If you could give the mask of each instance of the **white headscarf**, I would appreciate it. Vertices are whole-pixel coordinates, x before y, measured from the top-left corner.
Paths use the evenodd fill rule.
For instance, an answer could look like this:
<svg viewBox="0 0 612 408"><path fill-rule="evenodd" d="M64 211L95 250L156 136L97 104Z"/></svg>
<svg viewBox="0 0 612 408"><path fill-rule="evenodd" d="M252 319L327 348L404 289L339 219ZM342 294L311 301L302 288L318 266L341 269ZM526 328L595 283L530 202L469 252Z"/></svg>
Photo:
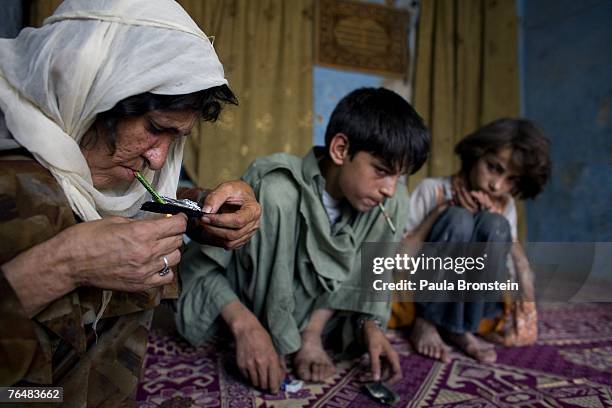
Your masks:
<svg viewBox="0 0 612 408"><path fill-rule="evenodd" d="M73 210L84 220L94 220L108 214L132 217L147 198L144 188L134 181L128 189L99 191L92 184L91 172L79 147L80 140L93 123L98 113L106 111L125 98L146 92L171 95L191 93L227 83L222 66L208 38L182 8L173 0L106 0L90 1L66 0L40 29L25 28L16 39L0 39L0 109L4 115L4 126L0 115L0 150L22 145L54 175L67 197ZM145 175L162 195L174 197L179 177L184 141L177 141L171 146L165 166L157 172L148 170Z"/></svg>

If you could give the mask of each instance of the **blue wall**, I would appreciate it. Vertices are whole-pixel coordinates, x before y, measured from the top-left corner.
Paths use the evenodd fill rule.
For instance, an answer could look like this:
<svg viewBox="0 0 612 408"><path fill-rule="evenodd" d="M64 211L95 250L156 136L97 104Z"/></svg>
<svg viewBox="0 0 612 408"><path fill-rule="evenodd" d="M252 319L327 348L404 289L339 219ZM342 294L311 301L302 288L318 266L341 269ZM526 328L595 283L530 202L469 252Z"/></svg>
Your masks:
<svg viewBox="0 0 612 408"><path fill-rule="evenodd" d="M612 1L519 0L518 8L521 19L522 108L524 116L535 120L549 136L552 142L553 176L544 193L527 204L528 235L529 241L612 241L612 125L610 117L612 106Z"/></svg>
<svg viewBox="0 0 612 408"><path fill-rule="evenodd" d="M314 103L314 145L324 145L324 140L325 130L330 117L333 110L340 99L353 90L362 87L382 87L383 77L375 75L359 73L315 66L313 71Z"/></svg>
<svg viewBox="0 0 612 408"><path fill-rule="evenodd" d="M324 140L325 130L330 116L334 108L340 99L353 90L362 87L381 87L384 79L384 77L372 74L364 74L351 71L326 68L315 65L313 69L313 74L314 134L313 139L314 145L324 145ZM365 0L370 3L384 4L384 0Z"/></svg>
<svg viewBox="0 0 612 408"><path fill-rule="evenodd" d="M21 28L22 20L22 11L21 0L0 0L0 38L12 38L16 36Z"/></svg>

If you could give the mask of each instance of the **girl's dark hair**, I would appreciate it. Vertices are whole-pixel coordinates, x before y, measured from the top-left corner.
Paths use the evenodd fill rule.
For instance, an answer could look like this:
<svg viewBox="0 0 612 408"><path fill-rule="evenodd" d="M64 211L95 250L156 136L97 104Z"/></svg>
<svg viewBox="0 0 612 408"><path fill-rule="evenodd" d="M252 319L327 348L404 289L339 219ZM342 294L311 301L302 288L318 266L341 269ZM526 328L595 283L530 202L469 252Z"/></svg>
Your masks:
<svg viewBox="0 0 612 408"><path fill-rule="evenodd" d="M126 98L118 102L112 109L98 114L97 118L105 129L104 133L110 145L114 147L116 134L116 128L119 121L124 118L140 116L154 110L169 111L196 111L203 120L213 122L217 120L224 104L238 105L237 98L226 84L191 93L179 95L161 95L147 92Z"/></svg>
<svg viewBox="0 0 612 408"><path fill-rule="evenodd" d="M511 163L520 175L512 193L522 199L533 198L539 194L550 177L551 169L551 161L549 155L549 141L542 131L530 120L523 119L501 118L484 126L462 139L455 147L455 153L459 155L461 160L461 170L464 174L468 174L477 161L485 155L490 153L494 154L507 147L512 149Z"/></svg>
<svg viewBox="0 0 612 408"><path fill-rule="evenodd" d="M393 91L383 88L361 88L351 92L340 101L333 111L327 127L325 136L326 154L328 154L332 138L339 133L345 134L349 142L349 157L353 157L358 151L365 151L383 160L390 168L404 170L411 174L417 171L423 164L427 158L430 145L429 134L420 116L406 100Z"/></svg>

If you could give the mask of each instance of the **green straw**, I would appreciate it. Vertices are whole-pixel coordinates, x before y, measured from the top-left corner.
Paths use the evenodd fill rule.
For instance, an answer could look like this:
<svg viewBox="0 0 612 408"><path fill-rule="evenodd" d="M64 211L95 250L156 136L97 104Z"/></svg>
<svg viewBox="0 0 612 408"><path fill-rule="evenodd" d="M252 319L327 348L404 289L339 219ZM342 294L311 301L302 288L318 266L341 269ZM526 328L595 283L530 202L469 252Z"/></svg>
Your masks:
<svg viewBox="0 0 612 408"><path fill-rule="evenodd" d="M166 202L156 191L142 175L137 170L133 173L138 180L145 188L151 195L155 201L161 204L166 204Z"/></svg>
<svg viewBox="0 0 612 408"><path fill-rule="evenodd" d="M389 228L392 232L394 234L396 233L396 229L391 219L387 213L383 204L382 203L378 203L378 206L383 216L386 221Z"/></svg>

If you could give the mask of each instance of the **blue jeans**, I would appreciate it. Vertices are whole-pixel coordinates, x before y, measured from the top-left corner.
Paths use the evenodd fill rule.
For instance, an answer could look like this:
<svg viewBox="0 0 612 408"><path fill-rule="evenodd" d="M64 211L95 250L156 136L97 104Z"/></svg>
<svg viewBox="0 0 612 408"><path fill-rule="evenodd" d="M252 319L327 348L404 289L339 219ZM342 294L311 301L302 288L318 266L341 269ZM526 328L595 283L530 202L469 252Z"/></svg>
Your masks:
<svg viewBox="0 0 612 408"><path fill-rule="evenodd" d="M457 243L480 242L512 242L510 226L505 216L484 211L473 214L464 208L457 206L452 206L445 210L437 219L427 237L427 242L442 242ZM482 318L492 317L502 312L502 303L496 302L473 301L469 302L415 302L416 315L434 324L441 328L454 333L476 332ZM507 275L506 261L509 247L503 248L498 245L493 245L491 251L487 251L488 257L488 264L494 266L494 273L497 279L501 279Z"/></svg>

